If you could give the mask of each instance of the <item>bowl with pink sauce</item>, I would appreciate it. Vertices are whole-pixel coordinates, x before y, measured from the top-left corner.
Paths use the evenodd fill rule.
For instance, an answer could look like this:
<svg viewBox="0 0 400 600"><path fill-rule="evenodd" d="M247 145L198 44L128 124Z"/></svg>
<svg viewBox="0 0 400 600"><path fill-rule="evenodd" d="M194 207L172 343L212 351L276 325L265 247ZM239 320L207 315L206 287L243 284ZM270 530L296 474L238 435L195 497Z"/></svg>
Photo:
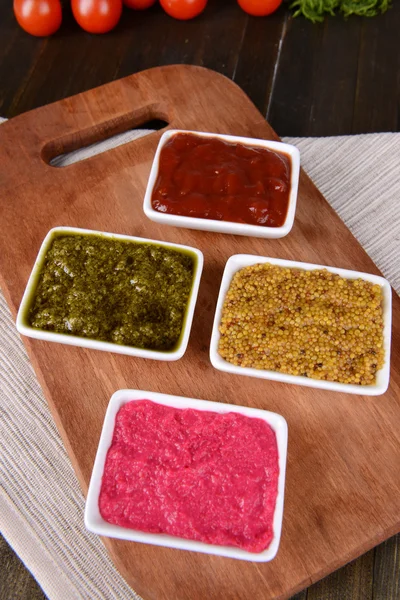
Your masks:
<svg viewBox="0 0 400 600"><path fill-rule="evenodd" d="M275 558L279 546L282 526L287 448L287 425L283 416L265 410L138 390L120 390L112 396L106 414L93 469L85 509L85 525L88 530L102 536L259 562L266 562Z"/></svg>

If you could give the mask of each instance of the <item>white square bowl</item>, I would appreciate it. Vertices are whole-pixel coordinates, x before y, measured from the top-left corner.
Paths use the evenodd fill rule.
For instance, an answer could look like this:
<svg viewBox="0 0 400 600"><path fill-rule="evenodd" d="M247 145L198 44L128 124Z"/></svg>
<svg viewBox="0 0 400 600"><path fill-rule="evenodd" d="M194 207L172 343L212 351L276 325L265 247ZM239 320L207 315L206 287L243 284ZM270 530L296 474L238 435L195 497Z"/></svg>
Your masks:
<svg viewBox="0 0 400 600"><path fill-rule="evenodd" d="M194 399L140 390L120 390L113 394L107 409L92 473L86 502L84 519L86 528L93 533L103 536L167 547L193 551L256 562L266 562L271 560L276 556L280 542L283 514L288 432L286 420L279 414L263 410L215 402ZM183 409L189 408L197 410L221 413L235 412L249 417L262 419L269 424L276 434L279 466L278 491L273 521L273 538L268 548L260 553L252 553L238 548L227 546L219 546L172 536L165 534L148 533L123 527L109 523L102 518L99 509L99 498L107 453L112 441L116 416L120 408L129 401L145 399L167 406Z"/></svg>
<svg viewBox="0 0 400 600"><path fill-rule="evenodd" d="M389 282L382 277L366 273L327 266L253 255L238 254L230 257L226 264L221 284L213 326L210 348L210 359L212 364L216 369L239 375L244 375L287 383L334 391L363 395L381 395L388 389L390 370L390 359L392 306L391 288ZM377 371L375 385L344 384L337 382L316 380L308 377L291 375L269 370L265 370L248 367L242 367L231 364L219 355L218 350L220 335L219 329L224 301L233 277L236 272L245 267L262 263L269 263L277 266L307 270L325 269L347 279L362 279L381 286L383 294L383 307L384 329L383 333L385 358L383 367Z"/></svg>
<svg viewBox="0 0 400 600"><path fill-rule="evenodd" d="M151 170L144 199L143 211L150 220L163 224L179 227L263 238L280 238L286 236L292 228L294 220L297 200L300 165L300 153L296 147L285 143L230 135L181 130L168 130L161 137L156 151ZM190 134L207 138L213 138L227 142L262 148L286 154L291 160L291 173L289 203L285 223L279 227L271 227L192 217L162 213L153 209L151 199L158 174L160 154L165 144L174 136L181 133Z"/></svg>
<svg viewBox="0 0 400 600"><path fill-rule="evenodd" d="M144 358L166 361L174 361L180 359L185 353L188 343L200 281L203 265L203 255L201 251L192 247L131 236L107 233L99 231L69 227L55 227L48 232L42 244L35 262L24 293L17 316L16 324L18 332L25 336L47 341L60 343ZM41 270L48 250L54 239L59 235L69 235L100 236L105 238L131 242L151 244L179 251L184 251L192 255L195 265L192 286L187 306L180 337L175 348L170 351L161 351L145 349L88 338L38 329L33 327L28 323L27 314L36 290Z"/></svg>

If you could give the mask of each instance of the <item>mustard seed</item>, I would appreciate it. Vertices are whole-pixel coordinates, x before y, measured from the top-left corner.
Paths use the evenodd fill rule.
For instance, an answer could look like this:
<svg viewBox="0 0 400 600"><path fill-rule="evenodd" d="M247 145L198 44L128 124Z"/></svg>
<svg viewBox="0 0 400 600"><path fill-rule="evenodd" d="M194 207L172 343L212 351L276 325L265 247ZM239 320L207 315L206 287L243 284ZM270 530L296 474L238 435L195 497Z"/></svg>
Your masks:
<svg viewBox="0 0 400 600"><path fill-rule="evenodd" d="M383 295L380 287L362 279L356 280L345 279L324 269L311 271L281 267L265 263L243 268L234 275L225 299L219 330L221 334L218 351L223 358L234 365L282 372L295 375L300 374L310 378L362 385L375 384L376 373L384 364L383 339Z"/></svg>

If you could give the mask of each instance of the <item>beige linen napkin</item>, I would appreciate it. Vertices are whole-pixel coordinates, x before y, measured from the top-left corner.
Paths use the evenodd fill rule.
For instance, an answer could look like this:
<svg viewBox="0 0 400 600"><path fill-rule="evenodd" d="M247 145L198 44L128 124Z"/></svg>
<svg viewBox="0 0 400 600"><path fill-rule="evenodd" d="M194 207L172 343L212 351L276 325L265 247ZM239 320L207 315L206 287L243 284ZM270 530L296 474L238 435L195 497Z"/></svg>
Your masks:
<svg viewBox="0 0 400 600"><path fill-rule="evenodd" d="M4 299L0 294L0 452L0 527L5 537L33 574L50 600L139 598L114 568L101 542L96 536L85 531L83 520L84 500L74 473ZM400 291L400 269L397 261L400 243L400 134L385 133L331 138L286 138L287 142L293 143L300 149L302 165L396 290ZM68 161L90 156L105 148L134 139L139 132L129 132L111 140L75 153Z"/></svg>

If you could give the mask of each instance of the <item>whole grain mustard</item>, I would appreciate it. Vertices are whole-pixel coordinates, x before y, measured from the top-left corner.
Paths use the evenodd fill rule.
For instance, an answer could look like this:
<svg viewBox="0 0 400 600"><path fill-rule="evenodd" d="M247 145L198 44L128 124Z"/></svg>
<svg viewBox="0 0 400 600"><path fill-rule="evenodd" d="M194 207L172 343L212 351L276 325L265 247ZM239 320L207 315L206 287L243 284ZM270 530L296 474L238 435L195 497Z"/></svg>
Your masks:
<svg viewBox="0 0 400 600"><path fill-rule="evenodd" d="M234 365L269 370L321 380L364 385L375 384L376 373L383 365L384 359L383 340L383 297L381 287L361 279L349 280L324 270L310 271L281 267L265 263L243 268L234 275L224 302L219 330L221 335L218 349L220 356Z"/></svg>

